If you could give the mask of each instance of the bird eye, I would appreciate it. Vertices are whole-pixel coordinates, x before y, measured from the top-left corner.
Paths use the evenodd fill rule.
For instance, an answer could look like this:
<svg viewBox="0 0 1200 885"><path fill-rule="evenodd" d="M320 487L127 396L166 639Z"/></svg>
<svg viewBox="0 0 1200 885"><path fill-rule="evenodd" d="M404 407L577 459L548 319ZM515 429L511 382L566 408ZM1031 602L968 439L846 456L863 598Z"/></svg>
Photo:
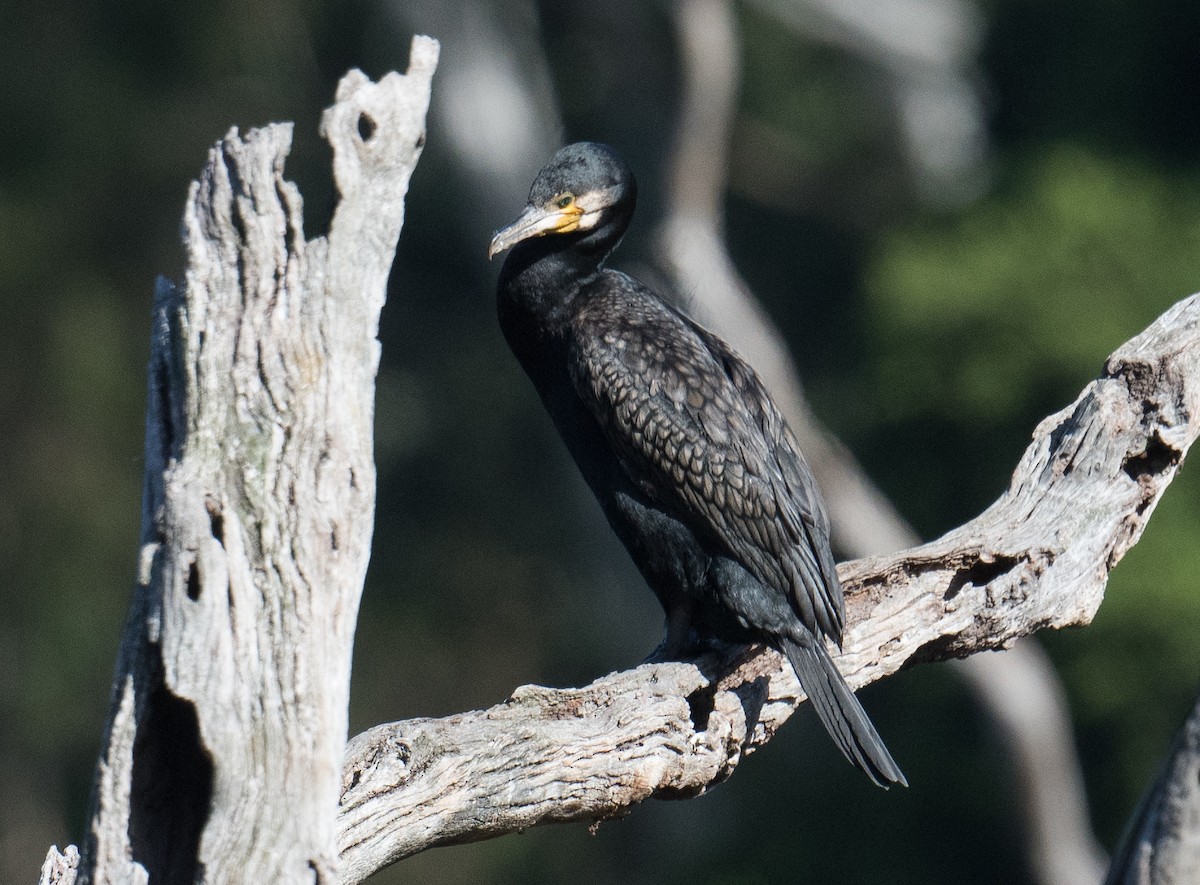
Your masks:
<svg viewBox="0 0 1200 885"><path fill-rule="evenodd" d="M554 201L559 209L565 209L572 205L575 199L574 195L568 192L561 195Z"/></svg>

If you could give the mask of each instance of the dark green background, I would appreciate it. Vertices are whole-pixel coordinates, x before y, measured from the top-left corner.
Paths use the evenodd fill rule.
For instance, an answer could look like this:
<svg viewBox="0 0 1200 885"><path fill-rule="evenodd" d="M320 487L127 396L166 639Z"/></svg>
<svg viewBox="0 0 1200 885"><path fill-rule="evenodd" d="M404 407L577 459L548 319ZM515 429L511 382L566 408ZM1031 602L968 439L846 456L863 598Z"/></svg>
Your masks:
<svg viewBox="0 0 1200 885"><path fill-rule="evenodd" d="M790 340L814 406L923 534L933 536L974 515L1000 493L1037 420L1071 401L1116 347L1200 284L1200 72L1197 3L992 0L978 6L984 33L978 69L991 140L987 184L978 199L940 210L918 199L898 148L879 73L853 57L799 38L750 7L738 7L745 64L739 119L775 131L824 185L822 201L790 200L786 182L764 181L735 134L726 225L737 264ZM78 841L136 556L148 315L154 274L180 275L180 207L209 145L229 128L291 118L299 124L289 172L304 190L310 235L324 224L333 198L316 124L339 76L352 64L375 76L406 63L408 32L378 3L47 3L0 6L0 593L0 881L31 881L49 844ZM578 684L637 661L658 641L660 615L581 484L494 326L486 237L521 207L489 218L433 120L413 186L384 322L378 409L379 506L375 548L358 635L352 717L355 730L385 719L444 714L498 702L519 683ZM714 793L694 802L652 803L590 835L584 826L552 828L422 855L384 874L379 881L536 883L1027 882L1007 762L993 730L948 667L926 665L863 691L865 703L914 786L884 795L842 762L806 711ZM1093 627L1043 638L1066 680L1097 833L1110 849L1197 690L1198 482L1185 468L1114 579ZM643 208L615 264L646 262L679 84L670 22L659 5L541 3L542 40L566 123L565 139L608 140L632 158L644 188ZM415 3L406 19L440 37Z"/></svg>

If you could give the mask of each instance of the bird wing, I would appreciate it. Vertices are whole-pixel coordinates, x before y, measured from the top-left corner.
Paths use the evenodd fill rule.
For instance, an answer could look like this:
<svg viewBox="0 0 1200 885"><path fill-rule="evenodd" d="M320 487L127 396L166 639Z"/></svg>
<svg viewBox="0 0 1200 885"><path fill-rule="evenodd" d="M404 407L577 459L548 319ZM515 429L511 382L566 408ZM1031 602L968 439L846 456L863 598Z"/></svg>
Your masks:
<svg viewBox="0 0 1200 885"><path fill-rule="evenodd" d="M766 442L771 465L779 472L771 474L772 484L777 497L792 506L783 508L791 520L799 521L804 541L814 550L821 579L820 584L837 626L836 631L826 633L840 643L844 617L844 599L831 546L830 523L814 474L801 453L798 442L756 372L721 339L684 318L705 343L713 357L723 365L729 378Z"/></svg>
<svg viewBox="0 0 1200 885"><path fill-rule="evenodd" d="M786 595L803 624L840 642L845 608L829 545L829 525L811 472L799 454L795 440L753 370L717 337L706 332L644 291L613 305L596 298L583 307L577 328L587 332L573 337L570 364L575 389L603 429L628 475L647 495L665 505L702 536L716 539L764 585ZM623 277L626 288L637 283Z"/></svg>

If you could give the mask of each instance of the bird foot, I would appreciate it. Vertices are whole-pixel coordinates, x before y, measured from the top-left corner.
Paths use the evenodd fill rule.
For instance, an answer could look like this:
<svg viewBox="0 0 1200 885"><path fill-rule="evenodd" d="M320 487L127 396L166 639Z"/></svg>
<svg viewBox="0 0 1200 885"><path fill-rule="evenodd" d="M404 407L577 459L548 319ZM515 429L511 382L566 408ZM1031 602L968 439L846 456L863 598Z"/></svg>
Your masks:
<svg viewBox="0 0 1200 885"><path fill-rule="evenodd" d="M650 654L641 662L644 664L686 660L698 657L708 652L724 648L728 645L715 637L702 635L694 630L690 630L683 636L672 637L669 633Z"/></svg>

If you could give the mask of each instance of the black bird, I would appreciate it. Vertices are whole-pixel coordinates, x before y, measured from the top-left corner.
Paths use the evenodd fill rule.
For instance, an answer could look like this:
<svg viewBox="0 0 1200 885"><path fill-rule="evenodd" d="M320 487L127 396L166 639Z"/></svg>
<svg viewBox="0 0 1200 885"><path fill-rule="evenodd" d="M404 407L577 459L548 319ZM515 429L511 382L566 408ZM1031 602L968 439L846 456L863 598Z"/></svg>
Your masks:
<svg viewBox="0 0 1200 885"><path fill-rule="evenodd" d="M753 369L725 344L630 276L602 267L629 225L636 203L636 181L623 159L607 145L580 142L561 149L535 177L525 212L490 241L489 258L511 247L499 279L497 299L501 329L612 526L665 609L667 621L666 655L679 655L693 630L731 641L766 643L786 655L826 729L848 759L880 786L907 782L828 653L825 637L841 645L845 604L830 546L828 518L813 477L792 434Z"/></svg>

